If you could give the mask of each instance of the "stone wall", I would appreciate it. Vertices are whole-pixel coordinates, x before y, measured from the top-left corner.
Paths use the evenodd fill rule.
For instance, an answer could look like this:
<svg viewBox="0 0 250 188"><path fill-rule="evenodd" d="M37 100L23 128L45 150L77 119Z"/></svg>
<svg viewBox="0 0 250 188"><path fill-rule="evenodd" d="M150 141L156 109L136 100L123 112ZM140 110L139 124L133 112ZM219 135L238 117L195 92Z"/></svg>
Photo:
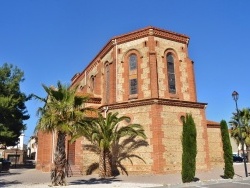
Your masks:
<svg viewBox="0 0 250 188"><path fill-rule="evenodd" d="M219 127L209 127L208 130L208 135L209 151L211 166L211 167L218 166L223 166L224 164L223 147L221 137L221 132Z"/></svg>
<svg viewBox="0 0 250 188"><path fill-rule="evenodd" d="M179 172L181 171L182 155L182 124L181 117L186 115L186 113L191 113L195 121L197 132L197 165L196 170L206 170L210 167L208 143L206 122L203 118L204 116L204 109L182 107L168 106L156 104L151 105L139 106L114 110L111 112L119 112L119 116L125 115L130 117L132 121L131 123L138 123L142 125L147 136L148 146L139 148L134 153L143 159L143 160L136 158L132 159L132 163L126 159L120 162L126 169L130 174L159 174ZM99 160L98 155L88 151L84 151L83 157L84 171L86 171L87 166ZM126 125L126 123L119 125L122 126ZM83 143L87 144L86 139Z"/></svg>

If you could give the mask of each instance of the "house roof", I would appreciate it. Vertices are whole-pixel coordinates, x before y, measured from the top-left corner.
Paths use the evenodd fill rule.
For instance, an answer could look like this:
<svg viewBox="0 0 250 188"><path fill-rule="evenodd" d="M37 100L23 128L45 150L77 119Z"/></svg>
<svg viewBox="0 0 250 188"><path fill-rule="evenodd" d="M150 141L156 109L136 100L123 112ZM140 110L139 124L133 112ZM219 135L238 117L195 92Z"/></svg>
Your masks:
<svg viewBox="0 0 250 188"><path fill-rule="evenodd" d="M207 127L210 128L220 128L220 123L214 121L208 120L207 121Z"/></svg>

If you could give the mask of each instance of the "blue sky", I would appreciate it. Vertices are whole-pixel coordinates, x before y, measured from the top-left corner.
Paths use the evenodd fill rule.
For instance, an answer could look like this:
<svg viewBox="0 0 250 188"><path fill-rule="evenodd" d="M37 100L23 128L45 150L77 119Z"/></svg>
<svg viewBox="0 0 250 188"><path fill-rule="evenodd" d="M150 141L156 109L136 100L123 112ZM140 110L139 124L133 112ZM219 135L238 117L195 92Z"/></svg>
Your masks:
<svg viewBox="0 0 250 188"><path fill-rule="evenodd" d="M229 121L232 113L235 109L235 104L230 95L235 89L239 94L238 108L250 107L249 101L250 93L249 83L250 53L250 0L180 0L176 1L164 0L129 0L125 1L109 0L93 0L89 1L81 0L15 0L0 0L0 65L6 62L15 65L25 72L25 80L21 86L21 91L27 94L32 93L44 97L45 93L41 85L56 85L58 80L68 85L75 72L81 72L100 50L112 37L146 27L153 26L190 36L189 51L189 56L195 63L196 82L198 98L198 102L208 103L206 111L207 119L219 122L223 119ZM26 123L28 128L25 132L25 141L32 135L38 118L36 114L37 108L42 104L38 101L32 100L26 104L31 117Z"/></svg>

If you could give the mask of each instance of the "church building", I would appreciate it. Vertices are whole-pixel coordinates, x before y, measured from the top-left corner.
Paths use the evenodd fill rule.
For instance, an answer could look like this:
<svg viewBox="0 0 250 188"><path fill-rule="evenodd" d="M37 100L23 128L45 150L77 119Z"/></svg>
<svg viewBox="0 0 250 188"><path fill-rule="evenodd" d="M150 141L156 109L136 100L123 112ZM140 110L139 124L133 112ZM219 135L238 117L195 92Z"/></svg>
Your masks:
<svg viewBox="0 0 250 188"><path fill-rule="evenodd" d="M185 35L150 26L145 28L111 38L107 43L97 54L89 64L85 67L83 71L74 75L71 81L71 87L78 86L78 92L85 94L90 94L91 99L88 105L99 109L104 115L109 112L119 112L120 116L125 115L131 117L131 123L137 123L142 125L145 131L147 138L148 146L138 148L135 152L140 157L132 159L133 164L128 160L121 161L129 174L167 174L181 171L182 155L182 119L187 114L192 114L196 125L197 135L197 147L196 170L208 170L216 166L223 166L223 151L219 124L215 122L207 120L206 115L206 109L207 103L197 101L196 85L195 80L194 63L189 56L188 51L188 47L190 38ZM84 144L88 143L86 138L78 139L74 144L67 143L67 155L69 163L72 167L77 166L83 174L86 174L87 168L99 160L96 154L84 149ZM55 135L49 134L38 132L37 170L50 171L53 161L53 148L55 144Z"/></svg>

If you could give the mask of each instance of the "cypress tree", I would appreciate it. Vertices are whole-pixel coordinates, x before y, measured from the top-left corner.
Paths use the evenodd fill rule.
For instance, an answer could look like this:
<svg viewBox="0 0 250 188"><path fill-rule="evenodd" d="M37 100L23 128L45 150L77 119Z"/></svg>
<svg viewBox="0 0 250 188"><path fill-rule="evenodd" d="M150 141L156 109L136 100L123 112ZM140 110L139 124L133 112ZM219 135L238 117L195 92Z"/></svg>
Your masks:
<svg viewBox="0 0 250 188"><path fill-rule="evenodd" d="M224 171L224 177L227 178L231 178L231 180L234 176L233 160L232 155L232 148L231 143L229 137L228 127L226 122L227 121L223 120L220 122L221 134L222 142L223 146L224 156L224 162L225 166Z"/></svg>
<svg viewBox="0 0 250 188"><path fill-rule="evenodd" d="M185 182L190 182L194 180L196 168L196 163L197 147L196 136L197 138L196 127L194 121L191 114L187 114L184 120L183 119L183 124L182 143L183 150L182 157L182 180L185 184Z"/></svg>

